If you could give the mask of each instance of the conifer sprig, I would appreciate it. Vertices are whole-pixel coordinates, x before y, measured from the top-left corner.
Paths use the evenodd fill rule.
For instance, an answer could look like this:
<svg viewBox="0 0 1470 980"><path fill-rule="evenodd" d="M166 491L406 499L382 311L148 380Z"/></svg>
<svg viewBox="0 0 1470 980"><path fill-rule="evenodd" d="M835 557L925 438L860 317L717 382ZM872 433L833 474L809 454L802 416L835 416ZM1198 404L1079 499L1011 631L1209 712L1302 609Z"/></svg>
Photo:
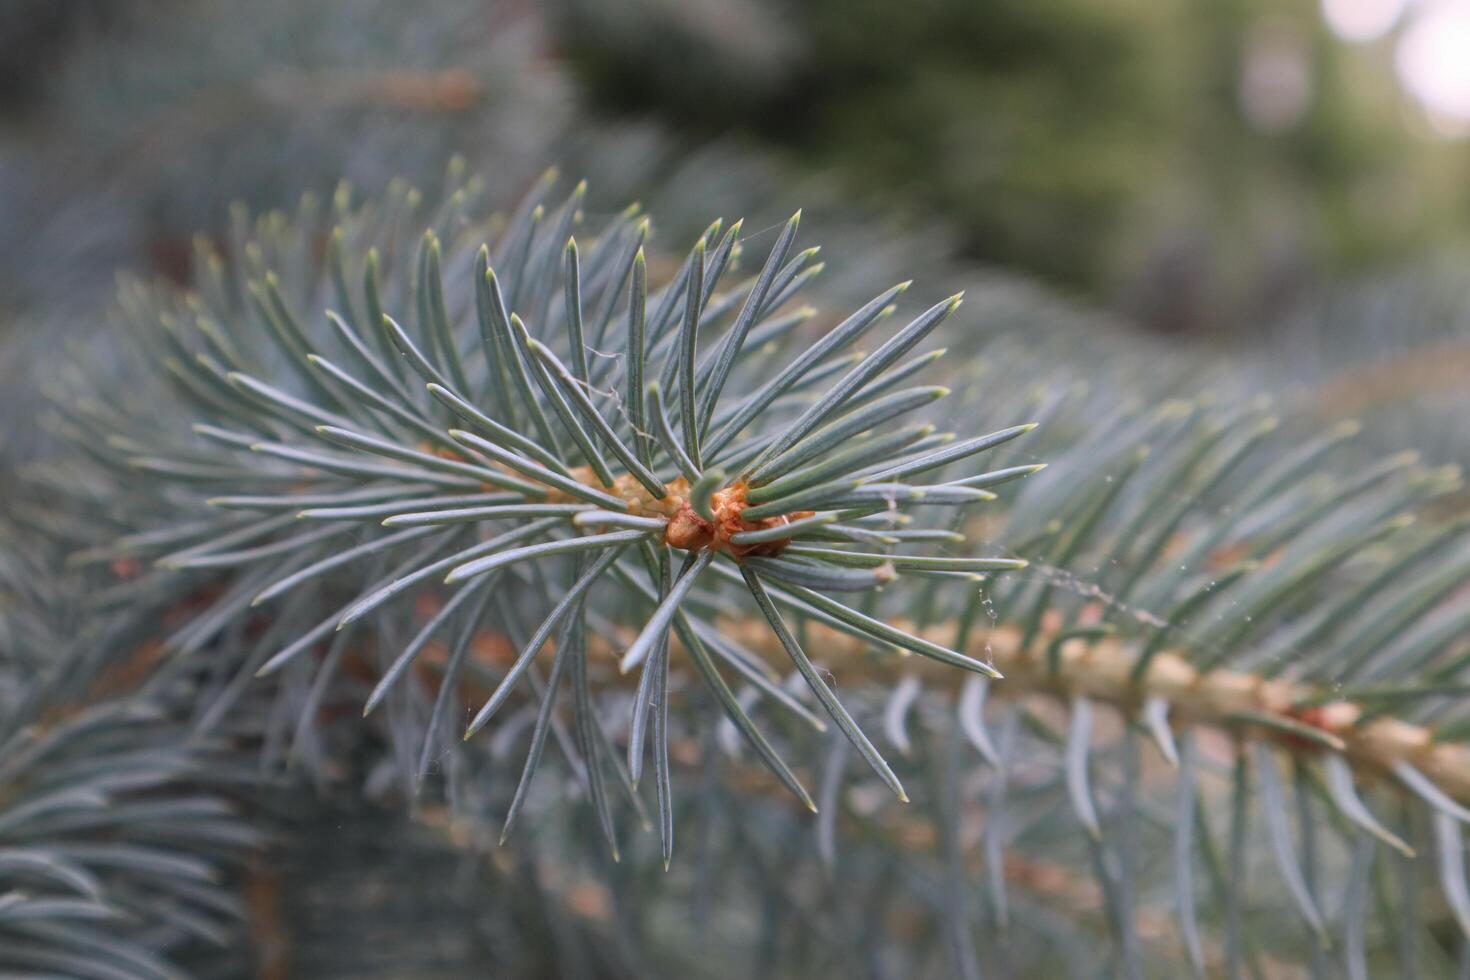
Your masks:
<svg viewBox="0 0 1470 980"><path fill-rule="evenodd" d="M622 618L652 597L621 658L623 670L666 672L673 634L729 718L796 794L812 799L721 677L719 663L740 672L727 646L697 640L708 613L691 599L720 567L748 586L829 714L900 797L892 771L816 673L772 603L794 603L887 649L899 648L994 676L988 664L900 630L828 594L880 590L906 574L958 573L956 582L1024 567L1025 561L872 551L872 543L924 547L924 540L877 536L865 523L896 527L912 506L964 508L996 499L989 490L910 478L1007 442L1030 426L960 439L912 425L896 439L882 428L946 394L939 388L898 388L909 373L899 364L960 305L956 295L921 312L868 355L851 345L892 312L907 283L888 289L834 329L803 340L788 333L803 321L784 316L798 286L816 273L813 249L793 254L800 214L785 223L753 279L727 287L724 277L750 245L714 223L667 284L648 284L647 224L629 211L577 241L584 188L561 205L523 207L492 244L477 239L479 226L438 222L418 239L407 277L388 276L376 213L339 194L330 241L330 294L288 298L274 269L284 246L262 226L240 285L244 310L190 297L188 320L170 298L131 294L140 342L160 352L193 410L196 438L118 439L124 466L169 477L215 512L184 545L156 556L166 568L245 572L263 582L249 603L267 610L385 556L418 554L386 578L345 587L342 612L283 639L258 672L279 672L328 638L414 593L450 586L452 595L390 661L365 705L369 714L404 683L434 637L476 605L476 595L544 583L552 607L465 733L473 736L514 692L544 644L559 645L540 702L554 703L561 680L586 687L581 647L588 610L610 603ZM668 728L659 682L640 684L659 732ZM610 827L598 764L583 746L595 806ZM589 733L586 697L576 696L577 731ZM669 551L682 570L656 589ZM648 594L618 583L642 578Z"/></svg>

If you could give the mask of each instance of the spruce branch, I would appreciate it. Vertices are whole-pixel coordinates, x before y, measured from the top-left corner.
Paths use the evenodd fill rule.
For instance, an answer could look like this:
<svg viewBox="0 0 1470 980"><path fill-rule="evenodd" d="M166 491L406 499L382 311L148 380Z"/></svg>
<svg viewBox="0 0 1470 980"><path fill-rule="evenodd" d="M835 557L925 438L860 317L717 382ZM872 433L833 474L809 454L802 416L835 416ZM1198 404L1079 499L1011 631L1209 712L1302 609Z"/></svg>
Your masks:
<svg viewBox="0 0 1470 980"><path fill-rule="evenodd" d="M1132 910L1157 888L1140 837L1163 841L1184 944L1200 966L1199 910L1219 912L1227 964L1260 958L1246 928L1250 824L1260 806L1294 914L1322 942L1323 885L1312 847L1286 839L1283 806L1315 811L1349 856L1335 881L1352 890L1341 946L1361 960L1373 867L1423 853L1426 819L1435 824L1442 895L1461 912L1465 878L1455 847L1470 785L1464 746L1465 524L1448 509L1460 477L1407 454L1345 456L1348 427L1309 436L1256 401L1132 403L1113 386L1034 390L1054 353L1014 351L999 374L919 348L957 312L957 296L898 317L905 284L888 289L825 332L793 298L817 273L789 223L753 278L725 285L751 244L715 222L667 280L650 259L650 225L630 209L601 229L582 227L581 188L553 207L545 181L492 235L466 182L432 215L401 193L396 218L339 194L329 217L261 222L226 263L205 251L206 267L238 273L239 291L123 287L116 316L129 347L121 366L67 364L55 380L52 424L71 452L36 472L36 490L77 503L47 529L74 549L77 570L151 561L148 572L98 589L90 603L176 611L163 648L182 657L258 630L237 678L276 673L308 752L325 697L354 697L403 760L408 792L419 793L430 758L445 757L452 790L518 746L514 796L493 796L479 817L509 825L540 805L531 788L554 740L591 815L587 836L626 857L635 846L616 821L628 807L643 820L637 786L652 745L658 853L667 867L685 781L673 779L669 747L692 732L707 759L748 750L806 808L876 787L930 807L952 858L970 791L946 738L965 736L986 764L978 777L996 814L1031 814L1046 800L1064 822L1036 821L1093 866L1122 964L1140 956ZM867 764L864 776L805 764L822 719ZM954 860L915 888L962 899L969 887ZM940 918L952 949L967 948L964 901ZM467 706L487 732L459 745L450 706ZM1177 776L1155 782L1138 744L1147 735ZM1031 757L1056 763L1036 779L1015 755L1021 736ZM1241 747L1222 758L1202 748L1217 730ZM321 266L298 245L317 232L330 246ZM203 712L222 717L239 689L231 683ZM1422 915L1398 926L1408 945L1429 931ZM986 868L1013 842L988 836ZM499 660L478 654L480 636L498 637ZM851 347L894 316L867 354ZM946 411L959 433L913 414ZM1261 773L1285 762L1295 782Z"/></svg>

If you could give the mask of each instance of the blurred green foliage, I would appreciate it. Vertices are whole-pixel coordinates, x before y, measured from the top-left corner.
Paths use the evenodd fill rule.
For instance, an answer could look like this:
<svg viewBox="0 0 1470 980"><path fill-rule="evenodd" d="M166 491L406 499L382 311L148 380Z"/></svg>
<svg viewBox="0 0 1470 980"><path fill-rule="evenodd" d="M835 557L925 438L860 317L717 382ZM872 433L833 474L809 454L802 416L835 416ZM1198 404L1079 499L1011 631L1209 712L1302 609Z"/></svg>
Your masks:
<svg viewBox="0 0 1470 980"><path fill-rule="evenodd" d="M1238 0L1224 3L1058 0L923 0L902 4L873 0L735 4L760 16L735 18L730 4L647 1L609 7L586 0L561 0L560 36L591 97L608 109L657 112L697 137L735 129L780 146L811 169L838 174L850 193L952 222L968 255L1022 269L1102 298L1161 329L1218 328L1272 315L1310 283L1405 253L1458 230L1468 213L1463 149L1415 130L1414 111L1398 89L1387 43L1352 49L1327 33L1314 2ZM747 25L743 31L721 31L729 21Z"/></svg>
<svg viewBox="0 0 1470 980"><path fill-rule="evenodd" d="M312 177L383 178L372 162L388 156L400 170L416 149L432 159L511 141L533 159L571 117L577 132L606 117L652 117L682 153L729 135L780 153L783 166L831 184L835 196L930 225L944 221L965 256L1021 270L1164 331L1200 331L1273 322L1324 284L1414 255L1462 234L1470 215L1466 144L1436 137L1395 78L1393 35L1366 45L1346 44L1327 31L1316 0L1233 0L1212 4L1134 0L912 0L560 0L539 8L464 0L410 9L388 4L239 7L232 23L211 4L118 4L76 3L65 17L44 0L0 0L9 29L0 41L3 107L26 125L0 137L0 181L20 186L0 209L25 220L70 207L27 188L25 177L50 185L86 183L87 158L104 174L149 170L165 190L203 169L222 174L221 194L263 203ZM473 95L453 113L354 104L348 89L390 69L419 73L423 85L435 71L469 70ZM152 193L147 177L130 177L154 223L171 224L169 211L187 211L187 228L201 224L199 194ZM542 93L525 120L505 110L531 89ZM230 179L243 170L277 173L279 186ZM554 79L568 66L581 84L560 92ZM438 115L444 125L402 125L405 117ZM57 151L38 161L36 144Z"/></svg>

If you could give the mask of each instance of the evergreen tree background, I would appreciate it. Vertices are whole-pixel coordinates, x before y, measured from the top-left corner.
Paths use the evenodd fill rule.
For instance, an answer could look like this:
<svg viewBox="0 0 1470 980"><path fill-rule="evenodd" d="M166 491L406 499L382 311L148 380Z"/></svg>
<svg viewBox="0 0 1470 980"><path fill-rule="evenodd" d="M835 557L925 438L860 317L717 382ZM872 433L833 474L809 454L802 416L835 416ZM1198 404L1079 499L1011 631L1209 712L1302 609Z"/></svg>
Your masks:
<svg viewBox="0 0 1470 980"><path fill-rule="evenodd" d="M1311 4L845 3L485 1L53 4L9 0L0 45L0 398L0 974L79 977L858 976L1462 976L1470 961L1462 822L1469 821L1470 528L1459 468L1470 462L1470 308L1463 287L1464 144L1426 135L1379 47L1341 45ZM674 546L654 501L610 516L605 491L687 478L685 512L720 518L720 492L760 467L749 504L813 523L774 556L734 544ZM1288 119L1249 94L1261 57L1296 63L1311 95ZM443 574L494 552L454 556L496 537L525 561ZM355 612L385 582L448 561L395 598Z"/></svg>

